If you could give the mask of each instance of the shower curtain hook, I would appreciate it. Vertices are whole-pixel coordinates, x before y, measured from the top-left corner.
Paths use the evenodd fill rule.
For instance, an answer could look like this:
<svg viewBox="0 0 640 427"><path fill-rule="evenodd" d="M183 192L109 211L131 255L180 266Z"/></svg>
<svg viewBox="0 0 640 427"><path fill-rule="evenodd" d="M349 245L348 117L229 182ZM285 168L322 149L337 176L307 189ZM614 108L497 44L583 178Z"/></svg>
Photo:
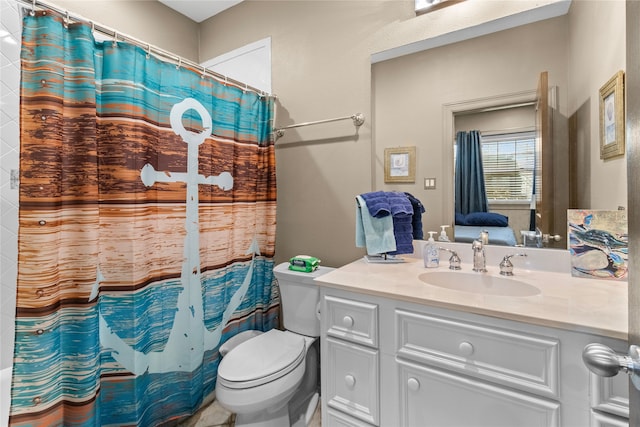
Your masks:
<svg viewBox="0 0 640 427"><path fill-rule="evenodd" d="M149 59L151 55L151 46L152 45L148 44L147 49L147 53L146 58Z"/></svg>
<svg viewBox="0 0 640 427"><path fill-rule="evenodd" d="M118 35L117 31L114 31L113 47L116 48L117 48L117 41Z"/></svg>
<svg viewBox="0 0 640 427"><path fill-rule="evenodd" d="M95 31L95 24L92 20L90 23L91 23L91 28L92 36Z"/></svg>
<svg viewBox="0 0 640 427"><path fill-rule="evenodd" d="M70 16L68 11L65 11L65 14L64 27L68 29L70 22Z"/></svg>
<svg viewBox="0 0 640 427"><path fill-rule="evenodd" d="M202 72L201 77L203 80L206 76L206 68L203 64L202 68Z"/></svg>
<svg viewBox="0 0 640 427"><path fill-rule="evenodd" d="M30 16L35 16L36 12L36 0L33 0L32 3L32 8L30 12Z"/></svg>
<svg viewBox="0 0 640 427"><path fill-rule="evenodd" d="M178 63L176 65L176 69L180 69L182 63L182 59L179 55L177 58L178 58Z"/></svg>

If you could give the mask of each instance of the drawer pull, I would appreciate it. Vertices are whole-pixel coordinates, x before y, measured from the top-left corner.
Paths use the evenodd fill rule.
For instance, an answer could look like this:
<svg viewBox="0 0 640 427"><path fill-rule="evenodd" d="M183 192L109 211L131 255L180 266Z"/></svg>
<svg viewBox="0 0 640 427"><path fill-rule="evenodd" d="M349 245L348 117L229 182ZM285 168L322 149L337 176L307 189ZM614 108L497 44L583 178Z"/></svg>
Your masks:
<svg viewBox="0 0 640 427"><path fill-rule="evenodd" d="M420 383L417 379L412 377L413 378L409 378L407 384L409 390L414 392L419 390L420 388Z"/></svg>
<svg viewBox="0 0 640 427"><path fill-rule="evenodd" d="M347 388L352 389L355 387L356 380L354 376L349 374L345 376L345 383L347 387Z"/></svg>
<svg viewBox="0 0 640 427"><path fill-rule="evenodd" d="M354 324L354 319L350 316L345 316L342 322L344 327L349 328L351 328Z"/></svg>
<svg viewBox="0 0 640 427"><path fill-rule="evenodd" d="M472 344L468 342L464 341L465 342L460 343L459 348L460 353L464 356L471 356L474 352L474 348Z"/></svg>

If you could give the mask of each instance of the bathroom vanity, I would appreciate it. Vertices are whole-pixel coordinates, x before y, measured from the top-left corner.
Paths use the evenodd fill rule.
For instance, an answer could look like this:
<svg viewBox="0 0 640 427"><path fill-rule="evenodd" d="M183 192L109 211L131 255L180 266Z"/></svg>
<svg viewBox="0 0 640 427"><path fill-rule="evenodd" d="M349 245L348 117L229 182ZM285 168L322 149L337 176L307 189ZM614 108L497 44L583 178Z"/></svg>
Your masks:
<svg viewBox="0 0 640 427"><path fill-rule="evenodd" d="M582 361L582 351L588 343L603 343L623 355L627 350L627 283L623 282L573 278L569 273L530 270L517 264L511 279L498 275L497 263L488 262L489 273L473 273L469 264L463 264L461 271L448 270L446 260L436 269L425 269L421 259L407 258L404 264L372 264L361 259L316 279L321 291L321 331L322 419L325 426L474 426L628 426L628 377L623 374L605 379L590 373ZM533 250L529 258L539 254Z"/></svg>

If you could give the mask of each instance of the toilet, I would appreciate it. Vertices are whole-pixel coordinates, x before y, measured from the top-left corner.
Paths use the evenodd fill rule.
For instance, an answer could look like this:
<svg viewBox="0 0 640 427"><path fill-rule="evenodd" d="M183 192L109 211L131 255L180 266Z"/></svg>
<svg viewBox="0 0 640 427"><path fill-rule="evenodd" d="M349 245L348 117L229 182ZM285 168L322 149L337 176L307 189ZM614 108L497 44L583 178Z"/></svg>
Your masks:
<svg viewBox="0 0 640 427"><path fill-rule="evenodd" d="M263 333L259 331L244 331L221 345L220 352L223 357L219 365L216 389L216 398L223 407L236 414L235 426L270 427L303 427L308 425L319 400L319 339L320 331L319 308L319 290L313 279L334 270L323 266L310 273L288 270L289 263L281 263L273 269L279 285L285 331L274 329Z"/></svg>

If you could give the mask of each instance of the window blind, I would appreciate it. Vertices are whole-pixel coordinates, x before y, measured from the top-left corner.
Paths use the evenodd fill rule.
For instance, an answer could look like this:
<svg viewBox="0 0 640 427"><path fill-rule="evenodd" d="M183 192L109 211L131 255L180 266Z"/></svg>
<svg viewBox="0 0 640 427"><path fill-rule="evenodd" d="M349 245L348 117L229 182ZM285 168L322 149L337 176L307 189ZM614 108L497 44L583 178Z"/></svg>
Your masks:
<svg viewBox="0 0 640 427"><path fill-rule="evenodd" d="M482 135L482 148L483 164L487 197L489 201L530 201L532 196L532 188L534 180L535 156L535 132L516 133L493 135Z"/></svg>

